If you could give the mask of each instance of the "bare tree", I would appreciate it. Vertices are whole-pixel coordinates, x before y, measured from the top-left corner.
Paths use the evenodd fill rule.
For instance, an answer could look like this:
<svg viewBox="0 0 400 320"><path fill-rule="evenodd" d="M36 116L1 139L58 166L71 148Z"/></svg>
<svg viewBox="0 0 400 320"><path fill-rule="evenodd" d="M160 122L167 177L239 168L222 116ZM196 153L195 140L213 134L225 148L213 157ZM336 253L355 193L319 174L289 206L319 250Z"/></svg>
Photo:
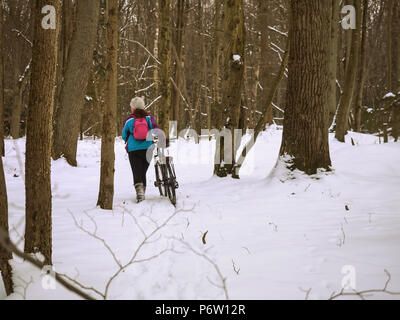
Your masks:
<svg viewBox="0 0 400 320"><path fill-rule="evenodd" d="M239 128L239 118L245 61L245 32L244 21L243 0L226 0L224 6L224 26L223 55L222 101L216 112L221 112L223 118L220 124L222 130L228 129L232 136L235 129ZM226 137L220 137L215 151L221 155L216 157L218 162L214 164L214 174L220 177L224 177L228 175L234 174L235 162L235 152L234 139L226 139Z"/></svg>
<svg viewBox="0 0 400 320"><path fill-rule="evenodd" d="M106 81L105 100L103 112L103 126L101 152L101 164L100 185L97 205L103 209L107 209L111 210L113 206L114 188L114 175L115 157L114 148L116 132L117 93L117 81L118 41L119 20L118 17L118 0L107 0L107 7L108 17L107 28L106 75Z"/></svg>
<svg viewBox="0 0 400 320"><path fill-rule="evenodd" d="M77 147L77 142L79 134L81 118L81 111L84 104L86 90L93 61L93 52L96 38L99 13L99 0L77 1L77 13L76 24L69 50L66 70L62 87L60 103L55 118L55 127L53 149L53 158L57 159L62 156L73 166L77 165L76 157Z"/></svg>
<svg viewBox="0 0 400 320"><path fill-rule="evenodd" d="M292 19L290 28L291 50L289 60L289 73L287 97L287 105L285 112L283 135L280 153L280 157L291 170L298 169L308 174L315 174L318 168L329 169L331 164L329 151L327 119L326 113L327 97L326 92L328 85L329 56L325 53L329 52L329 40L326 36L329 32L330 24L325 23L331 19L331 3L328 5L318 0L300 0L291 2ZM289 159L285 159L288 155Z"/></svg>
<svg viewBox="0 0 400 320"><path fill-rule="evenodd" d="M25 253L33 253L39 251L44 255L46 264L52 264L52 219L51 215L52 209L51 176L50 168L51 166L52 124L57 58L57 46L59 30L59 18L62 0L36 0L32 6L34 18L34 33L31 80L28 113L28 120L26 144L25 178L26 208ZM42 24L42 8L47 5L54 6L56 23L55 29L43 29Z"/></svg>

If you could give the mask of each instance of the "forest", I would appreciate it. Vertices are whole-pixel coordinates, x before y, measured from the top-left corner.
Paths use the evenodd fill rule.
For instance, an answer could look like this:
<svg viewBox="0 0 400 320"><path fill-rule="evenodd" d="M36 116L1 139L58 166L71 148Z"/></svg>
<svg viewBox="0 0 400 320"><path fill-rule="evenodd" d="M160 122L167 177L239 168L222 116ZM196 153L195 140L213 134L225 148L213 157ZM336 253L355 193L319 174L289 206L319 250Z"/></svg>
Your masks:
<svg viewBox="0 0 400 320"><path fill-rule="evenodd" d="M0 0L0 273L0 299L130 299L209 299L400 299L400 194L400 1L391 0ZM147 138L138 138L140 119L144 118Z"/></svg>

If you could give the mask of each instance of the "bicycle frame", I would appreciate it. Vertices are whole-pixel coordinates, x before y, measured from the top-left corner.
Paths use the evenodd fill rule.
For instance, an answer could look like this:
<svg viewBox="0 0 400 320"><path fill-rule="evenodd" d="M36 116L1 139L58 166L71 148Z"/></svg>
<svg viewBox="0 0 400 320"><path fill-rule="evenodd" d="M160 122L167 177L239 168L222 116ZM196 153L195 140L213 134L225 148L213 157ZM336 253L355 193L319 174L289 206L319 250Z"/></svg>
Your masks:
<svg viewBox="0 0 400 320"><path fill-rule="evenodd" d="M154 162L156 178L154 185L159 188L160 195L168 197L173 205L176 206L176 197L175 190L180 186L176 180L176 176L174 167L173 162L173 158L169 156L165 156L164 152L164 148L161 148L158 143L158 139L155 139L155 145Z"/></svg>

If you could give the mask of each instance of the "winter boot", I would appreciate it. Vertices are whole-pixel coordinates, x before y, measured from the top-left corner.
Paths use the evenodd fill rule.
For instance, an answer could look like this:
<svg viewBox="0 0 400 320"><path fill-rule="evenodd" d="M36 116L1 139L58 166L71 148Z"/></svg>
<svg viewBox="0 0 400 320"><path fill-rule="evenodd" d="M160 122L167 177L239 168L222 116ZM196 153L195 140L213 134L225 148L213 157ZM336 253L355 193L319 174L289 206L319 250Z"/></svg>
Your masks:
<svg viewBox="0 0 400 320"><path fill-rule="evenodd" d="M137 183L136 185L135 183L135 188L137 196L137 201L138 203L144 200L145 200L145 188L143 184L144 183Z"/></svg>

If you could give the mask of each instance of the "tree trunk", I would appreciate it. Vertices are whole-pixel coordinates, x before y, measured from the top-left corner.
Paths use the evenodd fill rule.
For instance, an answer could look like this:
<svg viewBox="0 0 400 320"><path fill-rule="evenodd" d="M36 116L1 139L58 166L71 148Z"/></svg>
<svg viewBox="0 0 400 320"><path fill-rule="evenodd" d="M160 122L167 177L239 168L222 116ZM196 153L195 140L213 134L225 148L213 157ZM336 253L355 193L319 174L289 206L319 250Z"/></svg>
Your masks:
<svg viewBox="0 0 400 320"><path fill-rule="evenodd" d="M328 125L328 129L332 123L336 113L337 107L337 94L336 90L337 84L336 85L337 77L337 63L338 45L339 23L339 0L332 0L332 12L330 22L330 39L329 62L329 68L328 101L328 119L327 117Z"/></svg>
<svg viewBox="0 0 400 320"><path fill-rule="evenodd" d="M222 125L221 122L222 117L220 112L218 112L218 107L220 100L219 88L220 68L220 48L221 50L220 41L220 22L221 18L220 13L221 12L222 0L215 0L215 8L214 29L214 33L213 56L213 100L214 100L212 113L213 115L213 122L214 126L218 128Z"/></svg>
<svg viewBox="0 0 400 320"><path fill-rule="evenodd" d="M0 232L5 232L8 237L9 228L8 223L8 205L7 196L6 185L3 167L2 156L0 154ZM12 271L9 262L12 258L12 254L7 251L0 246L0 270L7 296L14 292L13 291Z"/></svg>
<svg viewBox="0 0 400 320"><path fill-rule="evenodd" d="M400 41L399 37L400 29L400 3L396 2L393 13L393 18L394 24L392 28L392 38L394 49L395 47L393 58L394 73L393 86L394 87L393 91L396 93L400 93ZM400 133L400 105L398 105L393 107L391 124L392 128L392 135L396 143L399 139Z"/></svg>
<svg viewBox="0 0 400 320"><path fill-rule="evenodd" d="M158 51L159 39L160 35L159 28L159 0L154 0L155 2L155 18L156 22L155 29L154 42L153 47L154 45L153 54L156 59L160 58L159 57ZM159 97L159 65L155 64L154 70L153 72L155 97ZM159 108L157 102L154 107L154 114L158 120L159 116Z"/></svg>
<svg viewBox="0 0 400 320"><path fill-rule="evenodd" d="M59 29L59 17L62 0L37 0L33 2L32 11L34 18L34 35L32 57L32 69L27 124L25 175L26 209L25 245L25 253L41 252L45 258L45 264L52 264L52 229L51 212L52 206L51 183L51 168L52 123L57 57L57 48ZM42 24L42 8L47 5L52 5L56 11L56 29L43 29Z"/></svg>
<svg viewBox="0 0 400 320"><path fill-rule="evenodd" d="M177 54L177 58L174 73L174 77L178 88L182 88L182 78L180 70L184 65L183 56L184 58L184 34L186 21L185 14L185 0L178 0L177 5L177 17L175 39L175 46ZM180 109L180 104L181 98L178 91L174 90L172 93L172 106L173 110L172 119L173 120L178 122L179 127L182 127L179 121ZM180 64L181 68L177 66Z"/></svg>
<svg viewBox="0 0 400 320"><path fill-rule="evenodd" d="M269 65L271 58L270 40L268 33L268 25L269 21L268 18L269 7L268 5L269 1L259 0L258 3L258 14L257 16L258 32L260 32L260 60L259 64L260 84L262 89L261 93L257 97L257 110L261 111L262 113L267 112L268 114L266 119L268 124L272 124L272 108L270 108L271 101L267 101L270 95L271 88L270 87L270 80L269 73L270 75Z"/></svg>
<svg viewBox="0 0 400 320"><path fill-rule="evenodd" d="M58 48L58 63L56 81L57 85L55 97L54 114L56 114L57 110L60 106L62 88L67 68L68 56L69 49L72 39L74 32L74 26L76 26L76 18L75 14L76 10L76 0L73 4L72 0L67 0L63 2L62 11L62 20L60 26L60 32ZM56 129L53 125L53 142L54 142L55 130ZM54 152L54 143L53 144L53 148L52 152Z"/></svg>
<svg viewBox="0 0 400 320"><path fill-rule="evenodd" d="M330 24L325 23L331 19L331 6L318 0L299 0L291 2L292 21L290 29L291 41L289 63L289 72L287 98L283 128L283 135L280 153L280 160L285 162L286 166L291 170L298 169L308 174L315 174L318 168L329 170L331 163L329 152L327 118L327 107L328 97L326 93L329 82L329 41L325 34L329 34Z"/></svg>
<svg viewBox="0 0 400 320"><path fill-rule="evenodd" d="M388 28L387 37L388 41L387 52L387 90L391 92L394 88L393 87L393 54L392 50L393 44L392 46L393 41L392 37L393 37L392 31L393 27L394 5L394 0L388 0Z"/></svg>
<svg viewBox="0 0 400 320"><path fill-rule="evenodd" d="M114 186L114 175L115 157L114 148L116 132L117 89L118 59L118 33L119 29L118 10L118 0L107 0L107 4L108 18L107 27L106 78L105 100L103 112L103 126L101 152L101 165L100 186L97 205L104 209L112 210L113 206Z"/></svg>
<svg viewBox="0 0 400 320"><path fill-rule="evenodd" d="M4 1L0 0L0 157L1 157L5 155L4 143L4 63L3 40L3 2Z"/></svg>
<svg viewBox="0 0 400 320"><path fill-rule="evenodd" d="M19 139L20 137L20 128L21 108L22 110L21 104L22 102L20 101L22 96L18 87L20 72L18 65L17 65L15 69L14 80L15 86L13 91L12 106L11 114L10 129L10 134L13 139Z"/></svg>
<svg viewBox="0 0 400 320"><path fill-rule="evenodd" d="M354 124L354 129L357 133L361 131L361 114L363 99L363 92L367 74L366 66L367 60L366 50L367 48L367 28L368 6L368 0L363 0L363 9L362 32L361 48L360 65L360 73L357 93L356 98L356 102L354 116L355 120Z"/></svg>
<svg viewBox="0 0 400 320"><path fill-rule="evenodd" d="M64 156L68 163L73 166L77 166L76 157L77 147L80 125L81 111L85 101L85 95L93 60L93 53L97 32L99 9L99 0L77 1L77 23L68 54L68 61L63 86L61 90L61 97L60 104L55 117L55 127L53 151L53 158L57 159Z"/></svg>
<svg viewBox="0 0 400 320"><path fill-rule="evenodd" d="M171 17L170 0L159 0L160 14L160 28L159 51L159 56L161 64L159 74L159 78L160 82L159 87L159 92L161 96L159 107L159 126L164 132L167 138L169 137L168 127L171 113L171 63Z"/></svg>
<svg viewBox="0 0 400 320"><path fill-rule="evenodd" d="M2 158L4 155L4 123L3 119L4 111L4 96L3 77L4 79L3 70L3 1L0 1L0 231L4 232L8 235L9 226L8 225L8 203L6 185L3 166ZM12 254L3 249L0 244L0 270L7 296L14 292L13 291L12 271L9 262L12 258Z"/></svg>
<svg viewBox="0 0 400 320"><path fill-rule="evenodd" d="M360 44L361 22L361 0L355 0L356 13L356 28L352 32L352 42L350 56L346 69L346 76L344 86L344 90L339 107L337 114L336 123L336 131L335 136L337 140L341 142L345 142L345 136L347 133L349 115L354 93L355 84L359 61Z"/></svg>
<svg viewBox="0 0 400 320"><path fill-rule="evenodd" d="M243 0L225 0L224 11L224 35L223 50L224 54L223 73L222 102L218 109L223 115L223 128L230 130L231 139L220 138L219 147L219 151L222 158L218 159L214 166L214 174L221 178L231 174L235 177L237 174L235 168L235 149L233 136L234 130L238 128L243 80L245 61L245 30L244 23Z"/></svg>

